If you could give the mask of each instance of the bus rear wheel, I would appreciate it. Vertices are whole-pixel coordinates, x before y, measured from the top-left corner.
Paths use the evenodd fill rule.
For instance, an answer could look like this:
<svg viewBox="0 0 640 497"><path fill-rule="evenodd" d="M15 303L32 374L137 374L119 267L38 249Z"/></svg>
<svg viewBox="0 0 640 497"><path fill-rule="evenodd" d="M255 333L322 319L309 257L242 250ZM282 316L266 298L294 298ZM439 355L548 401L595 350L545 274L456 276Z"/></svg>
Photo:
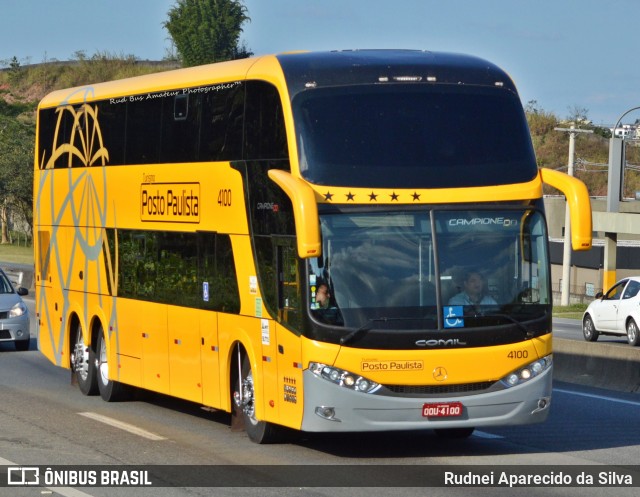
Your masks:
<svg viewBox="0 0 640 497"><path fill-rule="evenodd" d="M98 334L98 342L96 354L97 360L97 385L102 399L108 402L115 402L125 400L128 396L129 392L129 388L125 385L116 381L109 379L109 364L107 352L105 334L101 325Z"/></svg>
<svg viewBox="0 0 640 497"><path fill-rule="evenodd" d="M85 395L96 395L98 391L95 362L95 353L91 346L87 346L85 341L82 326L78 323L76 331L75 342L72 355L72 365L74 374L80 390Z"/></svg>
<svg viewBox="0 0 640 497"><path fill-rule="evenodd" d="M258 420L255 415L255 396L254 381L249 359L246 354L243 354L241 361L240 377L236 379L232 395L232 399L234 411L233 415L241 419L241 423L250 440L256 443L261 444L278 443L282 438L282 430L277 426L269 422Z"/></svg>

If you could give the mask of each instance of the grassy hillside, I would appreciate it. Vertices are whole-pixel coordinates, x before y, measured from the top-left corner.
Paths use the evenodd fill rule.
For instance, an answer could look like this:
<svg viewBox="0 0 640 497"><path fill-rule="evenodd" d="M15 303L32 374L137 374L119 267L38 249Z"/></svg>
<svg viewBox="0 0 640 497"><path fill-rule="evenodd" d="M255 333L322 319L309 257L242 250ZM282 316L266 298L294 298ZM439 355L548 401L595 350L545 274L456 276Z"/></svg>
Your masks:
<svg viewBox="0 0 640 497"><path fill-rule="evenodd" d="M65 62L54 61L22 67L16 61L5 63L6 68L0 71L0 97L10 104L32 104L38 102L44 95L54 90L136 76L175 68L179 65L173 61L157 62L137 60L134 56L119 56L106 53L97 53L90 57L78 52L76 60Z"/></svg>
<svg viewBox="0 0 640 497"><path fill-rule="evenodd" d="M575 149L574 174L586 184L591 196L607 196L609 139L611 134L609 130L585 125L577 127L593 130L594 134L579 134L576 139ZM556 131L555 127L568 128L569 124L552 113L528 105L526 109L531 135L539 166L567 171L569 144L569 133ZM626 151L627 162L629 166L625 172L624 191L624 197L634 197L636 191L640 191L640 147L636 146L633 142L629 142ZM553 193L550 188L548 193Z"/></svg>

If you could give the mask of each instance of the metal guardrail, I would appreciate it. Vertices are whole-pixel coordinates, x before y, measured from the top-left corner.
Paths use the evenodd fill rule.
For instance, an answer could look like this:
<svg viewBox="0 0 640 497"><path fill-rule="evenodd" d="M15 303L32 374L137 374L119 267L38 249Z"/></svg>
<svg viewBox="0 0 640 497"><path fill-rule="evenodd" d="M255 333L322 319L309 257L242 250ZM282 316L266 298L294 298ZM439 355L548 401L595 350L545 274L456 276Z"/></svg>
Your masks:
<svg viewBox="0 0 640 497"><path fill-rule="evenodd" d="M11 269L4 269L5 273L14 287L18 287L23 286L22 284L24 277L24 272Z"/></svg>
<svg viewBox="0 0 640 497"><path fill-rule="evenodd" d="M30 270L28 265L16 265L0 262L0 266L16 289L21 286L31 290L33 282L33 269Z"/></svg>

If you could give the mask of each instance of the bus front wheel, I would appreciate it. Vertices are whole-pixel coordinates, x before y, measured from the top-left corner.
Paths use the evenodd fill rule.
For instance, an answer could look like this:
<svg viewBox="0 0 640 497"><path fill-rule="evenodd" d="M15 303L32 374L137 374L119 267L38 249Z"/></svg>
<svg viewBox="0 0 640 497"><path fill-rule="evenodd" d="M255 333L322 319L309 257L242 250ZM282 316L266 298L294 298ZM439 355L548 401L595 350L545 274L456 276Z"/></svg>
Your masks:
<svg viewBox="0 0 640 497"><path fill-rule="evenodd" d="M281 438L281 433L279 427L268 422L258 420L255 415L255 397L254 380L249 360L246 354L242 354L240 376L235 381L232 398L234 411L233 415L240 419L242 425L249 438L254 442L260 444L277 443Z"/></svg>

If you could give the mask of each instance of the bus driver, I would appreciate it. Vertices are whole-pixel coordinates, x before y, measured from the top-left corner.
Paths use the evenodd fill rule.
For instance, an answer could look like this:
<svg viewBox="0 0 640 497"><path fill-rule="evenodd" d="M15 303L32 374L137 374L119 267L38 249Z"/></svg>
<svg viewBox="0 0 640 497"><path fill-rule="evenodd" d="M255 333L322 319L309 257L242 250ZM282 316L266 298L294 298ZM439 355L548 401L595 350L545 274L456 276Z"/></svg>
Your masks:
<svg viewBox="0 0 640 497"><path fill-rule="evenodd" d="M485 294L485 283L483 275L478 270L472 270L465 273L464 284L464 290L458 294L453 296L449 301L449 305L461 305L465 306L488 305L497 305L497 302L490 296Z"/></svg>

